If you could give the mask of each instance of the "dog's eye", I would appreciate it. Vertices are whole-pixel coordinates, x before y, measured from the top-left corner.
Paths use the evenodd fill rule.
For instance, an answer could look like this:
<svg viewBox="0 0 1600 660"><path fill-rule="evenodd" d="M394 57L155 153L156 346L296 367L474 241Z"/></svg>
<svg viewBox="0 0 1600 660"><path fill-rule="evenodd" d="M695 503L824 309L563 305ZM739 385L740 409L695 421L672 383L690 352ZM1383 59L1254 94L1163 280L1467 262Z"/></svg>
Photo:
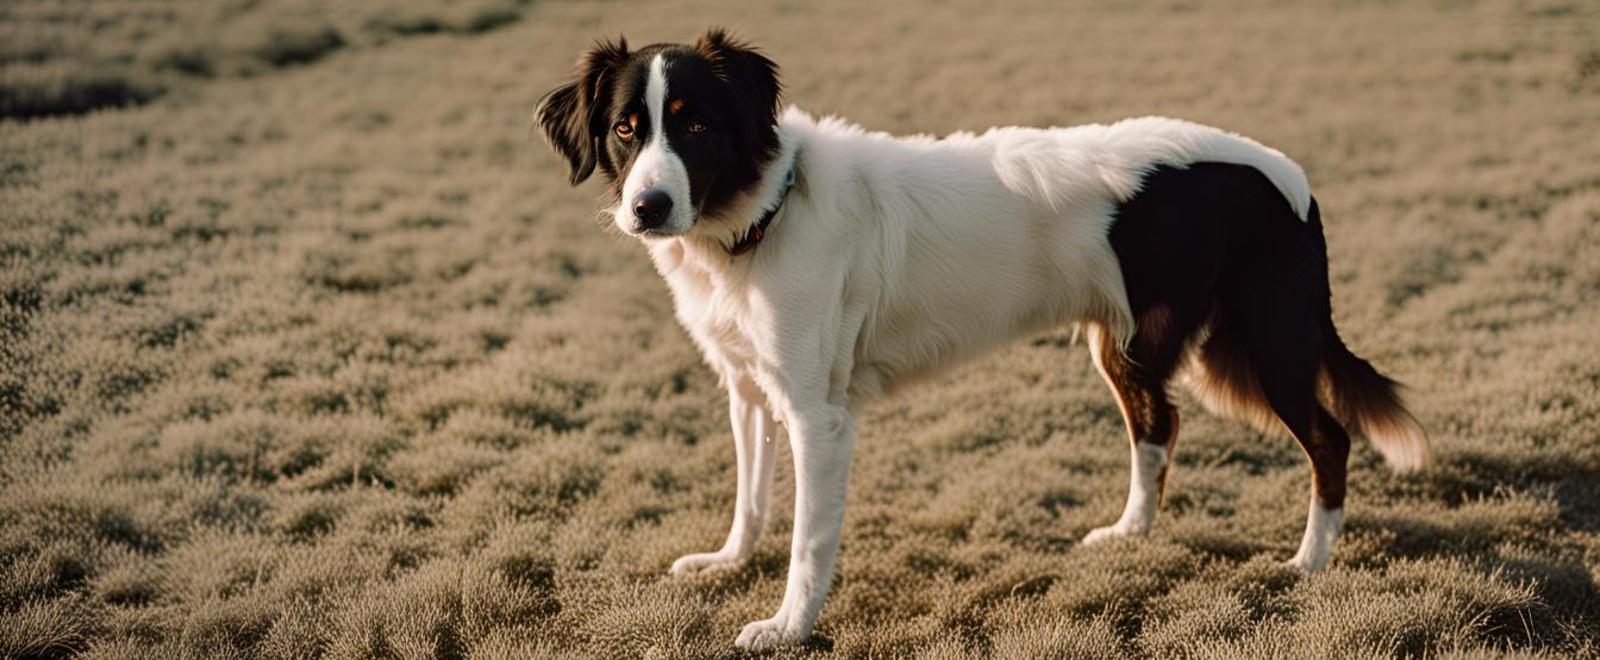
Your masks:
<svg viewBox="0 0 1600 660"><path fill-rule="evenodd" d="M625 122L618 122L614 127L615 134L622 140L627 141L631 140L634 135L634 130L633 126Z"/></svg>
<svg viewBox="0 0 1600 660"><path fill-rule="evenodd" d="M707 125L703 122L693 120L688 123L687 128L688 132L692 134L700 134L705 133L708 129Z"/></svg>

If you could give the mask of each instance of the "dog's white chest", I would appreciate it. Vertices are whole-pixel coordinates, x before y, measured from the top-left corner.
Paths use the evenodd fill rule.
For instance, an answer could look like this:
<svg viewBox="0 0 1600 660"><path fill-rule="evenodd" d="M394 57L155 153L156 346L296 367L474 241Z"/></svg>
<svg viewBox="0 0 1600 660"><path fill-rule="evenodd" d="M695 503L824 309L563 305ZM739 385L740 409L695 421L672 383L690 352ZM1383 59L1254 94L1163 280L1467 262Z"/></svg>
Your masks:
<svg viewBox="0 0 1600 660"><path fill-rule="evenodd" d="M714 273L685 255L683 246L674 244L653 247L650 253L673 294L676 317L689 333L709 364L723 376L747 370L756 357L749 326L752 322L748 301L748 281L722 273Z"/></svg>

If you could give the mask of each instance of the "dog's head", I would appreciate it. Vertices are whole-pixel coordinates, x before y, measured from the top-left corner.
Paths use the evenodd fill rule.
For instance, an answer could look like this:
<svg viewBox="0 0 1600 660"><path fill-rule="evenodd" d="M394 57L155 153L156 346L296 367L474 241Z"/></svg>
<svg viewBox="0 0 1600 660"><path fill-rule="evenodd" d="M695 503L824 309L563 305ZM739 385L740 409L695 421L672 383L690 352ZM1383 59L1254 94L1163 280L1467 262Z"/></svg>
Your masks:
<svg viewBox="0 0 1600 660"><path fill-rule="evenodd" d="M535 119L555 150L568 161L573 186L586 180L597 166L609 179L616 226L629 235L645 237L680 236L690 231L702 216L716 216L758 183L763 169L777 151L776 115L780 90L775 63L721 30L713 29L692 46L661 43L630 52L625 40L600 42L579 58L575 79L546 94L535 110Z"/></svg>

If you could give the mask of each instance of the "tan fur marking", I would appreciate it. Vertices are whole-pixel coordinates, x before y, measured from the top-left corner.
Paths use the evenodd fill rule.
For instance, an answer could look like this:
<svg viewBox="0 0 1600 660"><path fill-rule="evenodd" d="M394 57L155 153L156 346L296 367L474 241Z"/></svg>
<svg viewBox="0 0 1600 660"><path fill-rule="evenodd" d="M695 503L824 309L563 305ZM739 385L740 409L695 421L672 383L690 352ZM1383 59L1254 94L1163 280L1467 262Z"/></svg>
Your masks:
<svg viewBox="0 0 1600 660"><path fill-rule="evenodd" d="M1112 390L1124 418L1130 441L1136 446L1141 442L1165 447L1170 453L1177 437L1179 421L1176 409L1168 402L1161 386L1143 382L1139 365L1117 345L1109 329L1101 323L1087 324L1095 365ZM1162 332L1172 323L1170 310L1159 306L1139 318L1140 334L1135 336L1136 345L1144 335ZM1157 476L1157 500L1163 499L1169 465L1163 465Z"/></svg>

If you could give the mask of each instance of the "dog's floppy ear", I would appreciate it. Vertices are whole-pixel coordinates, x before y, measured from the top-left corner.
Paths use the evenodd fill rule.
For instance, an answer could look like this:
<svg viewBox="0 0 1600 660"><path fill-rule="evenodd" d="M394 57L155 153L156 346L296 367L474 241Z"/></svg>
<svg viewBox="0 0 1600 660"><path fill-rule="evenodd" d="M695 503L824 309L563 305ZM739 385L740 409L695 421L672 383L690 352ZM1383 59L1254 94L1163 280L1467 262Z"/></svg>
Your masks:
<svg viewBox="0 0 1600 660"><path fill-rule="evenodd" d="M763 122L762 129L775 125L781 91L776 64L746 43L737 39L721 28L712 28L697 41L695 48L711 65L716 75L722 79L736 84L741 93L741 102L752 117L758 117Z"/></svg>
<svg viewBox="0 0 1600 660"><path fill-rule="evenodd" d="M577 185L591 176L599 158L603 157L601 140L605 134L604 117L605 104L609 102L609 90L615 79L614 73L628 57L628 48L624 38L614 44L608 41L599 41L579 59L575 79L558 87L540 99L534 112L535 120L553 148L567 160L570 168L570 184Z"/></svg>

